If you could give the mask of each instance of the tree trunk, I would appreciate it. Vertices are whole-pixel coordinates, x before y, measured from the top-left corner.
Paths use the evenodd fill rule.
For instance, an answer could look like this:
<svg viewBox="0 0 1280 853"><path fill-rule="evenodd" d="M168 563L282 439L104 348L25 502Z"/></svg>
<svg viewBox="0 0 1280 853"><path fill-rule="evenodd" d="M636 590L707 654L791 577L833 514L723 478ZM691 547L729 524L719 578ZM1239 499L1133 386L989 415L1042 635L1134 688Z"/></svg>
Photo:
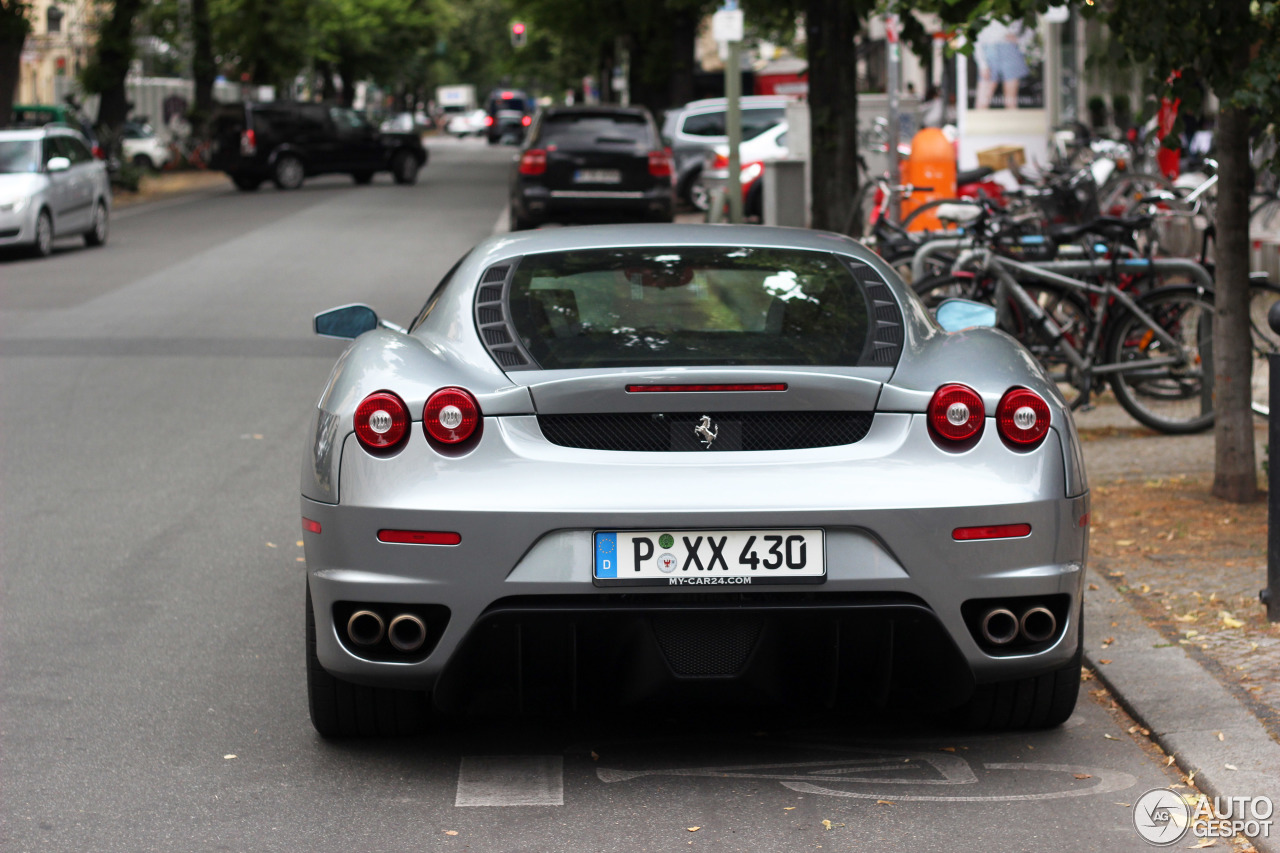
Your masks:
<svg viewBox="0 0 1280 853"><path fill-rule="evenodd" d="M334 74L334 70L332 64L328 62L323 62L318 65L322 81L321 92L322 101L331 102L337 99L337 89Z"/></svg>
<svg viewBox="0 0 1280 853"><path fill-rule="evenodd" d="M670 72L666 102L661 106L668 108L685 104L695 98L694 72L696 33L699 21L695 10L680 10L672 14Z"/></svg>
<svg viewBox="0 0 1280 853"><path fill-rule="evenodd" d="M1248 204L1252 187L1252 173L1249 160L1249 118L1243 110L1228 107L1224 97L1219 113L1217 127L1219 174L1216 232L1216 271L1213 339L1215 470L1212 494L1230 502L1248 502L1257 498L1257 483L1251 386L1252 353L1249 320L1249 219Z"/></svg>
<svg viewBox="0 0 1280 853"><path fill-rule="evenodd" d="M805 18L809 61L808 78L809 84L810 136L811 224L813 228L840 231L847 221L857 188L857 134L856 63L854 59L854 40L861 24L855 5L847 0L808 0Z"/></svg>
<svg viewBox="0 0 1280 853"><path fill-rule="evenodd" d="M201 127L207 122L213 111L213 88L217 70L212 48L212 30L208 7L208 0L191 0L193 57L192 62L195 101L193 126Z"/></svg>
<svg viewBox="0 0 1280 853"><path fill-rule="evenodd" d="M112 13L103 23L100 31L95 60L96 72L92 88L100 93L98 124L112 131L120 127L126 120L132 105L127 101L125 82L134 54L133 37L134 20L143 0L115 0Z"/></svg>
<svg viewBox="0 0 1280 853"><path fill-rule="evenodd" d="M23 46L30 27L23 5L9 4L0 9L0 126L4 126L9 122L20 79L20 59Z"/></svg>
<svg viewBox="0 0 1280 853"><path fill-rule="evenodd" d="M344 107L353 108L356 92L356 81L357 71L352 63L344 59L340 59L338 65L338 73L342 81L340 102Z"/></svg>

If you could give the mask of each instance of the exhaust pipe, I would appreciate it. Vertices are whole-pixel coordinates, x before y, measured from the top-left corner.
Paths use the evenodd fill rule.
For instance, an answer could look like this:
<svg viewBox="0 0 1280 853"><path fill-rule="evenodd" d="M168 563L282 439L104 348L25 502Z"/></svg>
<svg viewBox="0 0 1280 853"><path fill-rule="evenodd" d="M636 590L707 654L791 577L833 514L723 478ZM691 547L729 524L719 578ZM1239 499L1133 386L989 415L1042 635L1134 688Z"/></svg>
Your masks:
<svg viewBox="0 0 1280 853"><path fill-rule="evenodd" d="M1012 611L1004 608L995 608L984 614L981 621L981 632L984 639L989 643L995 645L1005 645L1011 642L1017 637L1019 628L1019 620Z"/></svg>
<svg viewBox="0 0 1280 853"><path fill-rule="evenodd" d="M393 617L388 630L388 637L391 645L399 651L409 653L416 651L423 646L427 633L425 624L421 618L413 614L406 613Z"/></svg>
<svg viewBox="0 0 1280 853"><path fill-rule="evenodd" d="M1057 625L1056 618L1052 612L1043 606L1037 606L1029 609L1021 616L1020 627L1023 638L1032 643L1038 643L1050 639L1056 632Z"/></svg>
<svg viewBox="0 0 1280 853"><path fill-rule="evenodd" d="M361 610L352 614L347 623L347 634L351 642L359 646L373 646L381 641L385 632L385 624L383 619L378 613L368 610Z"/></svg>

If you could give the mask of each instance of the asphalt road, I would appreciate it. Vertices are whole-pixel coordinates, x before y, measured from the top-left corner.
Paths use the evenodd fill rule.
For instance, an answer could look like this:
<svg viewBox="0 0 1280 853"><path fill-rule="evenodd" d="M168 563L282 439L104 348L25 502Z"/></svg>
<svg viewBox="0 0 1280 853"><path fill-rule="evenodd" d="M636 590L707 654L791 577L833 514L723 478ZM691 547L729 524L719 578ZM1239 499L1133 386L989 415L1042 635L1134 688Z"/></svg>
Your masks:
<svg viewBox="0 0 1280 853"><path fill-rule="evenodd" d="M453 720L422 740L325 743L307 719L303 654L303 588L297 493L304 426L342 343L313 338L309 318L327 307L362 300L390 319L407 321L457 256L493 230L505 201L507 150L442 141L417 187L396 187L383 175L369 188L339 178L311 181L297 192L216 190L121 211L106 249L89 250L70 240L46 261L0 258L0 847L7 851L385 851L463 849L486 851L797 850L1144 850L1126 806L1148 789L1173 782L1160 759L1085 692L1076 715L1058 731L974 737L906 722L872 724L820 717L706 719L673 707L660 715L546 724Z"/></svg>

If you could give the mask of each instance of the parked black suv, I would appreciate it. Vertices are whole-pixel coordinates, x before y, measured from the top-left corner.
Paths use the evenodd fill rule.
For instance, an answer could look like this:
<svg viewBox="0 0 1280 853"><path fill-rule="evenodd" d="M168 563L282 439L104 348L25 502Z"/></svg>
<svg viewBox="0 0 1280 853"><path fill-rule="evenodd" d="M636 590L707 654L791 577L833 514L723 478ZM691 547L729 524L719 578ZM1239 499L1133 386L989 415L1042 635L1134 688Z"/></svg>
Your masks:
<svg viewBox="0 0 1280 853"><path fill-rule="evenodd" d="M334 104L291 102L245 102L219 105L212 120L212 168L227 172L240 190L255 190L268 177L281 189L297 189L306 177L328 173L349 173L358 184L368 184L376 172L389 170L398 184L413 184L428 158L420 138L414 133L381 132L356 111Z"/></svg>

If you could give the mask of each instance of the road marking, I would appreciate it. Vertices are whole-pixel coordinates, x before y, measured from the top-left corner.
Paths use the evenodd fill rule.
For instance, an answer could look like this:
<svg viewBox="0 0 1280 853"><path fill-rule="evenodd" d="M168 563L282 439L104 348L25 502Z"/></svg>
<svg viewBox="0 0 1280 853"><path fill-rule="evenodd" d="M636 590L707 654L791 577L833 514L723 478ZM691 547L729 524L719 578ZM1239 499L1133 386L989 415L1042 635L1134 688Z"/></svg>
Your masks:
<svg viewBox="0 0 1280 853"><path fill-rule="evenodd" d="M455 803L456 807L489 806L563 806L563 757L558 755L542 756L463 756L460 763Z"/></svg>
<svg viewBox="0 0 1280 853"><path fill-rule="evenodd" d="M510 232L509 207L504 206L501 211L495 222L491 234L496 235Z"/></svg>
<svg viewBox="0 0 1280 853"><path fill-rule="evenodd" d="M864 799L876 799L891 798L895 801L934 802L1003 802L1048 800L1111 793L1127 789L1136 784L1136 779L1128 773L1081 766L1022 763L984 763L984 767L989 770L1049 771L1076 774L1086 775L1099 779L1096 784L1057 791L1029 794L984 795L961 796L901 794L897 792L864 793L826 788L803 782L781 781L782 786L798 792L837 797Z"/></svg>

